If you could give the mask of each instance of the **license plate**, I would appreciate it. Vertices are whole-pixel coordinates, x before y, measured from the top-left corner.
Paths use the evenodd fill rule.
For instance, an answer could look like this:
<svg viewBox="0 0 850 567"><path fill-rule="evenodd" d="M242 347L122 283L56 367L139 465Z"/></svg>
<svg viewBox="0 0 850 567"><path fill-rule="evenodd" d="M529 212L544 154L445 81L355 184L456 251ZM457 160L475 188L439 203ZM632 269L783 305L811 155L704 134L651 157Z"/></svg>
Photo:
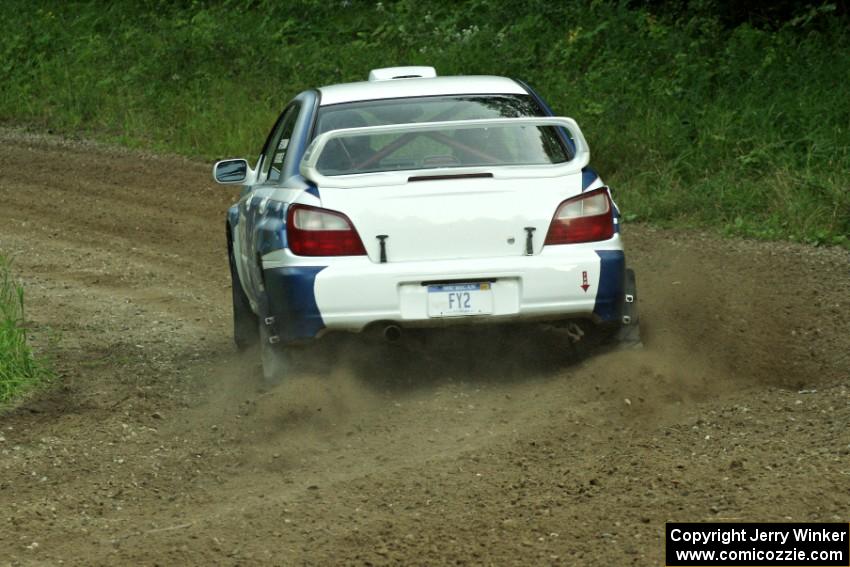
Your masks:
<svg viewBox="0 0 850 567"><path fill-rule="evenodd" d="M490 282L475 283L432 285L428 286L428 313L430 317L444 317L493 314L493 296Z"/></svg>

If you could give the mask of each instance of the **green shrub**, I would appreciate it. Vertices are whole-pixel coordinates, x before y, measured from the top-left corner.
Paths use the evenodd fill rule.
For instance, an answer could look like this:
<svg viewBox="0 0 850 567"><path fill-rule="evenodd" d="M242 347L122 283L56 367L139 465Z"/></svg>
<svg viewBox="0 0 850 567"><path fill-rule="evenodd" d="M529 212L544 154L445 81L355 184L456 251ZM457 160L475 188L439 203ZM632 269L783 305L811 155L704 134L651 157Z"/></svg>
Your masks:
<svg viewBox="0 0 850 567"><path fill-rule="evenodd" d="M0 406L20 397L45 381L49 376L47 369L35 359L27 338L27 333L24 321L24 289L12 279L8 262L0 255Z"/></svg>
<svg viewBox="0 0 850 567"><path fill-rule="evenodd" d="M371 68L405 64L433 64L441 74L499 74L525 79L548 100L556 112L577 118L593 147L593 164L618 191L618 200L631 219L714 227L732 233L768 238L793 238L818 243L842 243L850 231L850 103L844 84L850 73L850 21L833 4L785 6L767 26L757 28L729 12L732 2L551 2L543 0L467 1L247 0L112 3L7 1L5 33L0 36L0 119L65 132L86 132L125 143L201 157L254 156L282 106L299 91L318 85L364 79Z"/></svg>

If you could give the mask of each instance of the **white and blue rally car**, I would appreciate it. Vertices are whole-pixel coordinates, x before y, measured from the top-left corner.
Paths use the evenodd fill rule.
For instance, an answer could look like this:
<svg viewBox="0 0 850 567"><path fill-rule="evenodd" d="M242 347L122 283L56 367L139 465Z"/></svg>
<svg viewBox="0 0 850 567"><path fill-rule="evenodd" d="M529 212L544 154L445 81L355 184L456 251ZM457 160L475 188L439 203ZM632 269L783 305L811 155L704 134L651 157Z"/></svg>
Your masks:
<svg viewBox="0 0 850 567"><path fill-rule="evenodd" d="M301 93L288 104L274 126L253 169L245 159L219 160L213 170L218 183L242 185L241 198L227 213L227 239L232 279L235 341L240 348L260 341L265 378L273 381L286 372L289 349L330 332L377 328L393 340L406 328L535 320L572 326L574 339L591 327L611 330L622 340L637 340L634 273L627 269L620 236L619 213L609 190L589 165L589 146L574 119L556 116L529 86L517 80L492 76L438 76L432 67L398 67L372 70L367 81L323 87Z"/></svg>

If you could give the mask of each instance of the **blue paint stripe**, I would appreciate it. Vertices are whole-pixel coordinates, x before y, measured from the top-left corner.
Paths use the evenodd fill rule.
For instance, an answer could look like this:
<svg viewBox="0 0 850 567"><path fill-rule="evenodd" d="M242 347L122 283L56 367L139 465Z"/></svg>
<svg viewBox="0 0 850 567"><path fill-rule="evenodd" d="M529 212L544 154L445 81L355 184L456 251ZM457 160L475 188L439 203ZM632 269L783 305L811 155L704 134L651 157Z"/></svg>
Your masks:
<svg viewBox="0 0 850 567"><path fill-rule="evenodd" d="M598 318L604 321L615 322L621 320L622 300L624 291L625 269L625 256L622 250L597 250L596 254L600 257L600 275L596 300L593 312Z"/></svg>
<svg viewBox="0 0 850 567"><path fill-rule="evenodd" d="M285 239L285 208L279 202L269 206L262 216L257 213L256 227L255 231L257 240L256 249L261 255L265 255L273 251L284 248L286 244Z"/></svg>
<svg viewBox="0 0 850 567"><path fill-rule="evenodd" d="M275 318L277 332L283 342L287 342L299 339L314 338L325 326L316 301L315 292L315 277L327 266L309 267L272 268L264 271L265 285L269 311Z"/></svg>
<svg viewBox="0 0 850 567"><path fill-rule="evenodd" d="M239 219L239 211L238 204L229 207L227 214L230 225L233 230L237 226Z"/></svg>
<svg viewBox="0 0 850 567"><path fill-rule="evenodd" d="M582 191L587 190L590 185L599 177L598 173L592 168L589 166L587 166L582 169Z"/></svg>
<svg viewBox="0 0 850 567"><path fill-rule="evenodd" d="M616 222L614 224L614 228L616 233L620 233L620 220L621 216L619 210L615 204L613 207L613 217Z"/></svg>

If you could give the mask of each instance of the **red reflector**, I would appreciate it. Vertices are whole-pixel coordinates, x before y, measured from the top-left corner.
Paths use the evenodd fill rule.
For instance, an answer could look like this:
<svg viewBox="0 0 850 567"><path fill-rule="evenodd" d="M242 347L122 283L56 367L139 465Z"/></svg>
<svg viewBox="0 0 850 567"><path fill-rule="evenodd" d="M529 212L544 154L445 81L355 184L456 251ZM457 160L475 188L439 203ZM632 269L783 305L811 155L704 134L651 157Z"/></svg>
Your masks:
<svg viewBox="0 0 850 567"><path fill-rule="evenodd" d="M583 194L563 202L559 207L550 225L545 242L546 245L551 245L589 242L610 239L614 234L614 229L612 208L607 189L603 187Z"/></svg>
<svg viewBox="0 0 850 567"><path fill-rule="evenodd" d="M365 249L359 236L349 219L342 213L305 205L291 205L287 212L287 245L294 254L304 256L343 256L366 255Z"/></svg>

